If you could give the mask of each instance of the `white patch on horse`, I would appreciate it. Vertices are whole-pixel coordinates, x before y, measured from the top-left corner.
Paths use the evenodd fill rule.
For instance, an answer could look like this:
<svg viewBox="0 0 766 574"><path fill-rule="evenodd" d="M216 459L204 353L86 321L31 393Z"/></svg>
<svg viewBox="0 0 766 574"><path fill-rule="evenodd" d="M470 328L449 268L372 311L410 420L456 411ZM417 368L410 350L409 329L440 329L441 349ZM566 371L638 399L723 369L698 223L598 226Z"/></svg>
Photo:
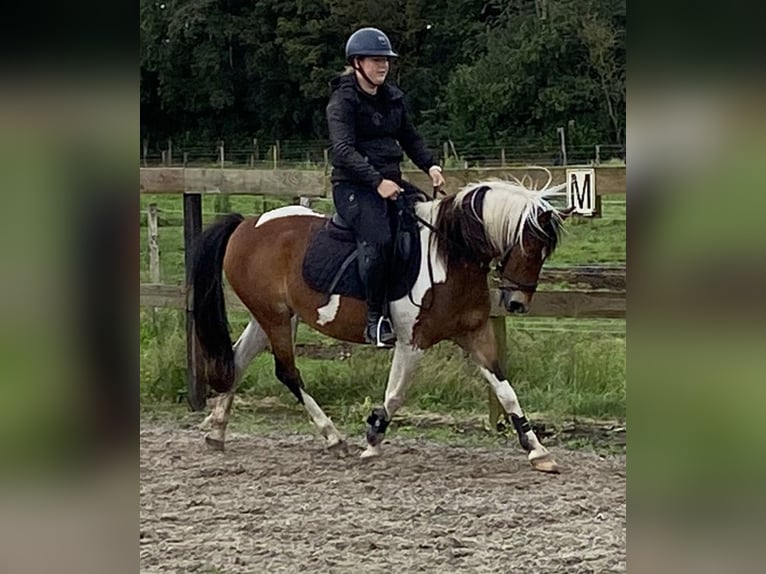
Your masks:
<svg viewBox="0 0 766 574"><path fill-rule="evenodd" d="M437 256L437 242L430 229L424 226L420 230L421 259L418 275L410 293L398 300L391 302L390 308L392 321L398 340L408 342L412 342L414 325L421 309L422 301L427 291L432 288L434 284L445 283L447 275L446 268L443 261ZM440 201L433 202L415 204L416 214L433 226ZM431 262L431 269L429 273L429 258Z"/></svg>
<svg viewBox="0 0 766 574"><path fill-rule="evenodd" d="M332 447L343 441L342 437L331 420L311 396L303 389L300 390L303 399L304 407L322 435L327 439L327 446Z"/></svg>
<svg viewBox="0 0 766 574"><path fill-rule="evenodd" d="M316 323L319 325L326 325L335 319L340 305L340 296L334 293L330 298L329 302L324 306L317 309L318 318Z"/></svg>
<svg viewBox="0 0 766 574"><path fill-rule="evenodd" d="M324 216L308 208L301 206L295 206L291 205L275 209L265 213L256 221L255 228L268 221L279 218L294 216L305 216L324 217Z"/></svg>

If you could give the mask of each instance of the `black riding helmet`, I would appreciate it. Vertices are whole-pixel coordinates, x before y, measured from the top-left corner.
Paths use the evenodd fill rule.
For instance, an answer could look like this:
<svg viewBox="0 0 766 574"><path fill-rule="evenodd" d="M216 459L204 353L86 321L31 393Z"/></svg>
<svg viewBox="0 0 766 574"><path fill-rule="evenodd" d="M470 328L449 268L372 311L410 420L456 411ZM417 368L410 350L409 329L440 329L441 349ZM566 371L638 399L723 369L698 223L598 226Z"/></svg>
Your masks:
<svg viewBox="0 0 766 574"><path fill-rule="evenodd" d="M356 57L380 57L397 58L399 55L392 50L391 43L387 35L377 28L368 27L357 30L348 38L345 49L346 60L350 62Z"/></svg>

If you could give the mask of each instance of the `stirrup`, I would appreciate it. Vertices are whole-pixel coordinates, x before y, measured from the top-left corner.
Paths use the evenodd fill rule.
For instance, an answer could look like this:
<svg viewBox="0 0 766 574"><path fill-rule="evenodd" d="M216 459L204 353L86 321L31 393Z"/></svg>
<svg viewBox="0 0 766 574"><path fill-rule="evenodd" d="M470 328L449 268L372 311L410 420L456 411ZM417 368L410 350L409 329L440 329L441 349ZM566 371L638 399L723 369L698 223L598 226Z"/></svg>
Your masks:
<svg viewBox="0 0 766 574"><path fill-rule="evenodd" d="M381 316L378 320L375 329L375 338L373 339L369 337L369 331L370 323L365 328L365 341L368 343L373 345L378 348L391 348L396 340L396 336L390 321L387 317ZM384 334L383 332L383 324L384 322L388 324L389 332Z"/></svg>

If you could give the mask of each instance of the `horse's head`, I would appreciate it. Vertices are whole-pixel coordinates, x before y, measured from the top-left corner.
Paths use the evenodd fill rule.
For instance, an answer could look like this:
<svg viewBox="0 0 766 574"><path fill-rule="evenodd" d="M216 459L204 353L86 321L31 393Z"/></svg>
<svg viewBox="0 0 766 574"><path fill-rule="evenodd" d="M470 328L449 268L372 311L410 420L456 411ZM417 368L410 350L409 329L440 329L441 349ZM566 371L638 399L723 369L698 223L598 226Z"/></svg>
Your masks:
<svg viewBox="0 0 766 574"><path fill-rule="evenodd" d="M509 245L499 261L497 271L501 279L501 302L509 313L526 313L538 285L538 280L543 264L556 248L560 234L560 225L562 220L569 215L569 211L559 211L542 207L533 211L525 218L517 235L518 239Z"/></svg>
<svg viewBox="0 0 766 574"><path fill-rule="evenodd" d="M498 261L497 269L502 279L502 303L510 313L527 313L544 261L555 251L561 232L561 223L570 212L556 210L546 199L560 190L562 185L541 191L531 190L520 184L503 181L490 181L464 188L455 196L441 201L436 220L436 231L439 238L438 249L446 261L471 260L486 266L493 260Z"/></svg>

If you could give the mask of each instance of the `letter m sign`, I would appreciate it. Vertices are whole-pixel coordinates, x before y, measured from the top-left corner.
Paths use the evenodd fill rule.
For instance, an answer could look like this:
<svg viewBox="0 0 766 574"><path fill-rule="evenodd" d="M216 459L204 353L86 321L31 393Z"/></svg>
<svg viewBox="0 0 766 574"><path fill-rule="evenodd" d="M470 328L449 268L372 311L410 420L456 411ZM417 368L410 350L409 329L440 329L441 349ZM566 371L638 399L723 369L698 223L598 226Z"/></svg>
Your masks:
<svg viewBox="0 0 766 574"><path fill-rule="evenodd" d="M596 193L595 182L595 169L568 169L566 172L568 207L574 207L574 212L586 216L597 216L599 211Z"/></svg>

